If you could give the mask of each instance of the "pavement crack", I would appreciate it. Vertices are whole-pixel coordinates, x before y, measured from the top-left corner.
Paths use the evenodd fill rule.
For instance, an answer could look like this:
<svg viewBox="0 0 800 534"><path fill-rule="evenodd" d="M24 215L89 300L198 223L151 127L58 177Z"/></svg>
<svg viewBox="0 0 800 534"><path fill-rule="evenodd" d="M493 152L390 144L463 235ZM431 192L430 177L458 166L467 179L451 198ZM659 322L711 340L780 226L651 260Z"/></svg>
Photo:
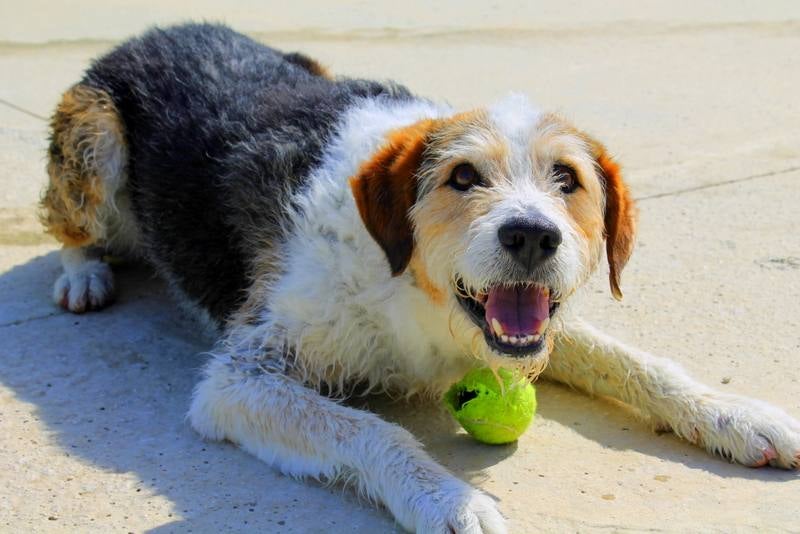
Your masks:
<svg viewBox="0 0 800 534"><path fill-rule="evenodd" d="M787 168L748 176L729 180L680 189L672 191L660 193L639 197L635 199L638 202L673 196L678 196L683 194L745 182L757 179L765 178L800 171L800 165Z"/></svg>
<svg viewBox="0 0 800 534"><path fill-rule="evenodd" d="M61 312L55 311L44 315L32 317L24 319L20 319L4 323L0 323L0 328L2 328L21 325L46 319L59 315L61 315Z"/></svg>
<svg viewBox="0 0 800 534"><path fill-rule="evenodd" d="M0 104L4 105L10 108L35 118L46 122L48 119L36 113L30 111L5 100L5 99L0 98Z"/></svg>

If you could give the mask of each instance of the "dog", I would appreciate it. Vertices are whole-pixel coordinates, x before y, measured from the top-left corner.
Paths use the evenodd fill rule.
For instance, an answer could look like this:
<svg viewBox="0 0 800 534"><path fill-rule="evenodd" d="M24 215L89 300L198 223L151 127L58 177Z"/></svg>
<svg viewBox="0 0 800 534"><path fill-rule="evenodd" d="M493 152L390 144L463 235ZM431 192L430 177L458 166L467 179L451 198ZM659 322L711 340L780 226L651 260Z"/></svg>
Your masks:
<svg viewBox="0 0 800 534"><path fill-rule="evenodd" d="M148 263L167 281L182 305L201 316L220 339L194 393L188 418L204 438L230 440L288 476L354 481L362 493L384 505L404 528L421 532L504 533L504 521L494 501L437 465L407 430L340 402L355 389L435 399L470 369L505 367L625 402L651 424L742 465L797 468L800 463L800 423L777 408L761 402L719 392L693 381L678 365L610 339L581 320L571 297L607 257L611 294L621 299L620 275L633 250L637 212L618 165L603 144L555 114L540 112L516 94L485 108L463 112L417 96L397 83L333 77L321 64L303 54L279 52L219 25L191 24L146 32L95 61L80 82L65 93L52 118L47 184L41 211L44 228L62 243L63 274L55 281L54 301L74 313L101 309L114 299L114 278L103 254L130 256Z"/></svg>

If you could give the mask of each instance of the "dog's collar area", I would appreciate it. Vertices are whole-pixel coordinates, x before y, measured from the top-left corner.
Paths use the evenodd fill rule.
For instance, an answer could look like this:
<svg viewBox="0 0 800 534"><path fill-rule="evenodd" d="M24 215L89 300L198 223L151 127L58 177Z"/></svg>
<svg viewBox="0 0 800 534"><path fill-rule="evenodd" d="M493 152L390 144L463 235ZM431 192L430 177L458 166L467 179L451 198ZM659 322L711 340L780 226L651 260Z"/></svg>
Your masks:
<svg viewBox="0 0 800 534"><path fill-rule="evenodd" d="M558 302L551 299L551 293L548 288L530 284L516 284L508 286L498 286L485 291L468 291L460 277L456 283L455 296L471 321L482 330L487 345L495 351L503 355L517 357L525 357L538 353L544 346L547 329L551 318L559 306Z"/></svg>

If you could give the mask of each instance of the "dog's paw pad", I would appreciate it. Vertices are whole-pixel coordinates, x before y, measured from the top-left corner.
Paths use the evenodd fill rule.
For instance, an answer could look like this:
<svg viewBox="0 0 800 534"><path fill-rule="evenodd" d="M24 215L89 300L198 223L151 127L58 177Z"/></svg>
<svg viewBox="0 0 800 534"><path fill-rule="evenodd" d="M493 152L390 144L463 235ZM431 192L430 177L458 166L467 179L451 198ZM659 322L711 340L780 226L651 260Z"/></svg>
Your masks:
<svg viewBox="0 0 800 534"><path fill-rule="evenodd" d="M108 265L99 261L90 261L83 265L78 270L63 273L57 280L54 286L53 299L60 306L74 313L82 313L88 311L101 309L112 302L114 294L114 286L113 273Z"/></svg>
<svg viewBox="0 0 800 534"><path fill-rule="evenodd" d="M763 467L768 465L772 465L777 458L778 460L778 454L775 448L771 446L768 446L761 451L762 458L751 465L750 467L757 468Z"/></svg>

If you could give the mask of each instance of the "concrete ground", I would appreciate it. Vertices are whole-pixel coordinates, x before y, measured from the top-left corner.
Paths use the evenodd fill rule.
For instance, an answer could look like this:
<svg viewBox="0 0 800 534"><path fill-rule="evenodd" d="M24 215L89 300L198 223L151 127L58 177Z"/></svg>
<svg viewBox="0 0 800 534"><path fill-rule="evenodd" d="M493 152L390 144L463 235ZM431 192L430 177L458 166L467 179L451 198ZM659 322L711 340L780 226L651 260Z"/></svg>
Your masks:
<svg viewBox="0 0 800 534"><path fill-rule="evenodd" d="M299 532L383 532L397 530L391 518L342 489L290 481L229 444L202 442L183 419L207 342L179 313L149 271L131 266L119 268L119 299L108 311L78 316L66 314L49 302L50 287L59 270L55 243L39 231L34 206L45 175L46 121L62 91L77 79L92 57L151 24L193 19L220 20L280 47L308 51L339 73L400 80L422 94L445 99L462 108L484 103L512 89L522 91L544 107L559 109L605 141L623 162L641 209L640 244L624 276L625 302L613 302L600 275L586 292L586 315L618 337L683 363L695 376L723 390L763 398L800 417L800 240L796 231L800 222L800 4L792 0L691 3L616 1L587 6L574 2L397 2L381 5L364 2L211 2L65 2L0 0L0 531L203 532L236 531ZM538 419L518 444L502 448L476 445L462 433L443 431L446 415L434 409L377 402L379 410L411 427L440 461L496 498L513 531L799 531L800 475L769 469L750 469L728 464L668 435L655 435L619 406L549 384L540 384Z"/></svg>

